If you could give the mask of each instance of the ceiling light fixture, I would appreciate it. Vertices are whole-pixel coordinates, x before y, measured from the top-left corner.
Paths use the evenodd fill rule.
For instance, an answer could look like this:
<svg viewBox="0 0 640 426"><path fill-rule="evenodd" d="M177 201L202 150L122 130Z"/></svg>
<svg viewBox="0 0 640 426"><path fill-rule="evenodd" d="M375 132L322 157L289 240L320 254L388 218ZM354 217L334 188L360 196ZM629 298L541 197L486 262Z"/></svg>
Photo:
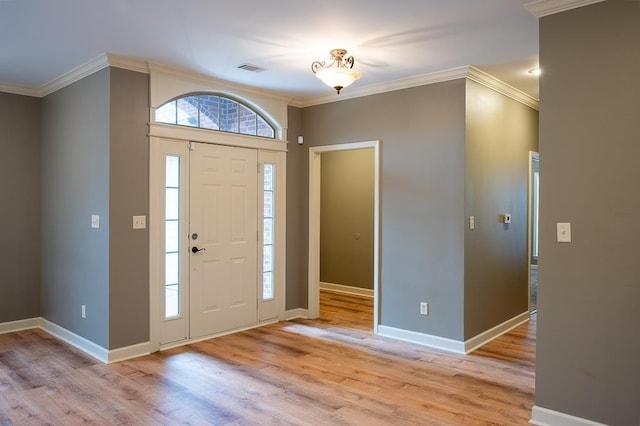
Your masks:
<svg viewBox="0 0 640 426"><path fill-rule="evenodd" d="M541 69L538 67L531 69L527 72L530 74L534 76L538 76L541 75Z"/></svg>
<svg viewBox="0 0 640 426"><path fill-rule="evenodd" d="M361 72L353 69L354 61L353 56L345 57L348 51L344 49L334 49L330 51L330 59L329 63L317 61L312 62L311 68L315 75L327 85L334 88L339 95L341 89L350 85L362 76Z"/></svg>

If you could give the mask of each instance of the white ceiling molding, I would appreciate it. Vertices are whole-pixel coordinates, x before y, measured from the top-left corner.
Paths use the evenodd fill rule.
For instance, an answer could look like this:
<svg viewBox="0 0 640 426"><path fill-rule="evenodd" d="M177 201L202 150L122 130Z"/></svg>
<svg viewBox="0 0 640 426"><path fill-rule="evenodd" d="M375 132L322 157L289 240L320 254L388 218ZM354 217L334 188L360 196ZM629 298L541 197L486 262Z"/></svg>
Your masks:
<svg viewBox="0 0 640 426"><path fill-rule="evenodd" d="M519 102L527 106L536 110L539 110L539 100L509 85L487 73L469 65L468 70L467 78L478 83Z"/></svg>
<svg viewBox="0 0 640 426"><path fill-rule="evenodd" d="M290 104L301 108L371 95L383 93L447 81L463 78L467 77L468 67L465 66L442 71L424 74L404 79L357 88L350 87L338 95L334 93L329 95L301 100Z"/></svg>
<svg viewBox="0 0 640 426"><path fill-rule="evenodd" d="M123 69L142 73L149 74L149 67L146 61L140 60L141 59L127 57L110 53L106 53L105 55L110 66Z"/></svg>
<svg viewBox="0 0 640 426"><path fill-rule="evenodd" d="M0 83L0 92L33 97L40 97L40 94L38 90L30 87L22 86Z"/></svg>
<svg viewBox="0 0 640 426"><path fill-rule="evenodd" d="M538 18L562 12L581 7L601 2L606 0L538 0L525 5L525 8L532 14Z"/></svg>
<svg viewBox="0 0 640 426"><path fill-rule="evenodd" d="M149 73L146 62L135 59L112 54L105 53L81 65L53 80L36 89L32 88L13 86L13 91L11 86L0 84L0 91L21 94L38 97L43 97L78 81L98 71L110 66L143 73Z"/></svg>
<svg viewBox="0 0 640 426"><path fill-rule="evenodd" d="M334 94L310 99L290 104L301 108L361 97L414 87L465 78L470 79L536 110L539 110L539 100L509 85L487 73L472 66L465 66L439 72L431 73L392 82L368 86L357 89L344 92L339 95Z"/></svg>
<svg viewBox="0 0 640 426"><path fill-rule="evenodd" d="M40 97L43 97L74 83L96 72L109 66L106 54L102 54L86 63L79 66L71 70L57 78L50 81L39 88Z"/></svg>
<svg viewBox="0 0 640 426"><path fill-rule="evenodd" d="M104 53L88 62L72 70L36 89L20 86L0 84L0 92L4 92L37 97L43 97L109 66L125 69L137 72L153 74L152 70L167 75L171 75L178 80L188 80L199 83L207 87L217 87L230 94L243 93L251 98L257 95L263 103L269 104L273 102L301 108L415 87L464 78L468 78L530 107L539 110L539 101L527 94L472 66L465 66L416 76L404 79L357 88L351 87L349 91L336 95L332 93L324 96L300 100L295 100L251 87L232 83L189 71L108 53ZM605 0L543 0L535 3L585 3L593 3ZM286 121L281 118L277 120L286 127ZM156 96L152 96L152 107L157 101Z"/></svg>

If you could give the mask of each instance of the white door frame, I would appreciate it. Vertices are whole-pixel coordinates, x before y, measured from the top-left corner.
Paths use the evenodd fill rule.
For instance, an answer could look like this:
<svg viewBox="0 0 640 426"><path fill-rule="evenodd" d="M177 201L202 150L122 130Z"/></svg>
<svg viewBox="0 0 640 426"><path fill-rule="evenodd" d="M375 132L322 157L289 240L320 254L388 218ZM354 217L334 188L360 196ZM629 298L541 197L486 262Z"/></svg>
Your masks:
<svg viewBox="0 0 640 426"><path fill-rule="evenodd" d="M379 317L379 225L380 187L379 183L380 177L380 140L312 147L309 148L309 244L308 275L308 318L319 318L320 248L320 207L321 153L325 152L373 148L374 152L374 257L373 262L374 266L373 277L374 290L373 325L374 333L378 333Z"/></svg>
<svg viewBox="0 0 640 426"><path fill-rule="evenodd" d="M539 153L534 151L529 151L528 168L527 215L527 237L528 275L528 310L531 311L531 290L532 250L533 228L533 160L539 160Z"/></svg>

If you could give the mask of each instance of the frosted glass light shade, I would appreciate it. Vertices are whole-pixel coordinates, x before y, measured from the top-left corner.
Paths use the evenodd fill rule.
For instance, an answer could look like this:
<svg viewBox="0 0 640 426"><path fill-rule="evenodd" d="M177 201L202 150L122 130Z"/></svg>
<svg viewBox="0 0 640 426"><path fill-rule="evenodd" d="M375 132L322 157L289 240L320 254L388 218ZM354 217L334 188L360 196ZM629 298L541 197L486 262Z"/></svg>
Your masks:
<svg viewBox="0 0 640 426"><path fill-rule="evenodd" d="M350 85L362 76L361 72L358 71L351 68L339 67L331 67L329 68L323 68L316 71L315 75L327 85L336 89L339 94L341 89Z"/></svg>

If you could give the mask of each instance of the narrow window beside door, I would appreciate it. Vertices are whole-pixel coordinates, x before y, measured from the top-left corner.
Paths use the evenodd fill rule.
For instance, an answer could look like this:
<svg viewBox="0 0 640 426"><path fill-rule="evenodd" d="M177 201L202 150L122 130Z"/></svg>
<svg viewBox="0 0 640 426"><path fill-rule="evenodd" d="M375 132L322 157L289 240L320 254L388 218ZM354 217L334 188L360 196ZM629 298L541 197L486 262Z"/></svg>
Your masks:
<svg viewBox="0 0 640 426"><path fill-rule="evenodd" d="M180 231L180 157L176 156L165 156L165 249L165 318L171 318L181 316L180 305Z"/></svg>
<svg viewBox="0 0 640 426"><path fill-rule="evenodd" d="M264 187L263 196L263 286L262 290L263 295L262 300L268 300L273 299L275 294L274 289L274 165L265 163L263 170Z"/></svg>

